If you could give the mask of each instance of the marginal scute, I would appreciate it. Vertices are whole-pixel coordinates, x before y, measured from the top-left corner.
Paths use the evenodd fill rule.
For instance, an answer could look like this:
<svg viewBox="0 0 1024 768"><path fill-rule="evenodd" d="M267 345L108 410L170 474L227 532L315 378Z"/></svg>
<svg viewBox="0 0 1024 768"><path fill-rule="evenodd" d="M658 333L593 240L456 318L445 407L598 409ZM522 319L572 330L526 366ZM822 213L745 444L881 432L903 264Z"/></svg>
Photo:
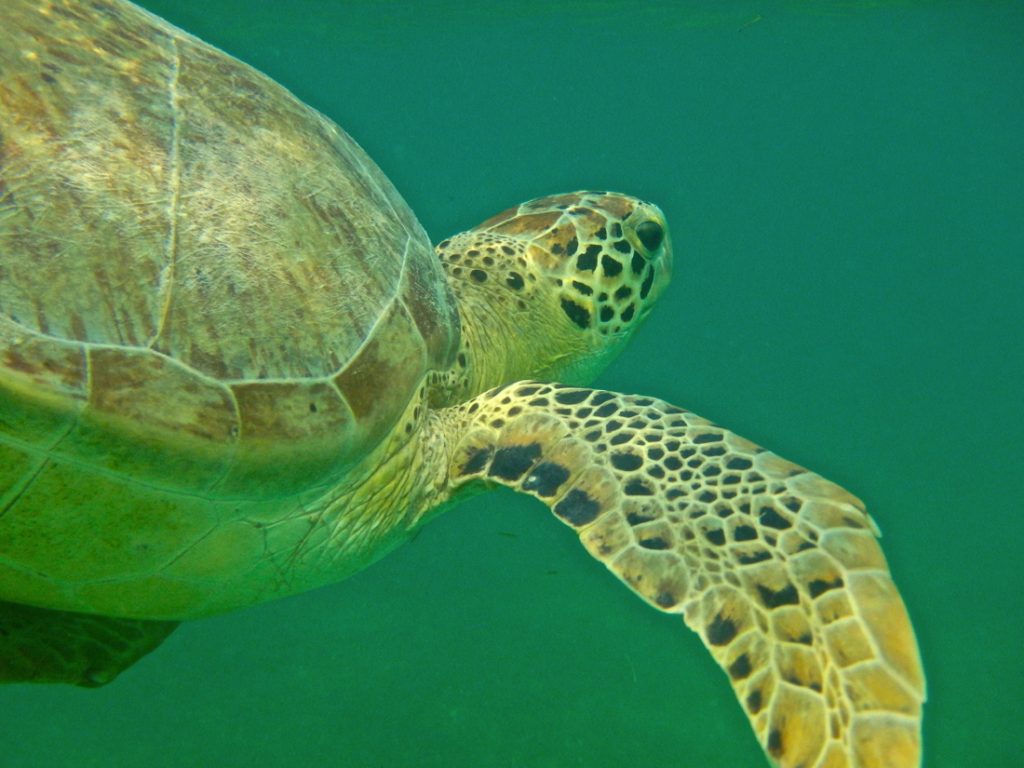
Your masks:
<svg viewBox="0 0 1024 768"><path fill-rule="evenodd" d="M575 527L582 527L594 521L602 511L601 506L584 491L574 488L567 493L553 508L556 515Z"/></svg>
<svg viewBox="0 0 1024 768"><path fill-rule="evenodd" d="M227 389L168 359L148 351L111 348L92 348L88 358L91 375L88 405L71 430L54 448L55 454L159 485L188 489L209 489L230 463L234 438L238 429L234 405Z"/></svg>
<svg viewBox="0 0 1024 768"><path fill-rule="evenodd" d="M0 435L8 434L41 447L47 447L64 435L87 402L88 394L88 375L85 351L80 345L60 342L50 338L28 334L0 318L0 398L5 404L0 410ZM13 470L9 462L5 462L7 471L0 470L5 475Z"/></svg>
<svg viewBox="0 0 1024 768"><path fill-rule="evenodd" d="M914 637L905 608L895 586L887 573L854 573L849 576L849 587L855 596L860 614L867 626L874 628L872 636L880 651L883 659L892 669L904 670L904 683L921 698L924 694L925 686L923 675L917 662L918 654Z"/></svg>
<svg viewBox="0 0 1024 768"><path fill-rule="evenodd" d="M28 397L49 403L58 408L84 404L87 397L88 375L84 348L79 344L63 342L50 337L40 336L20 330L16 324L0 316L0 386L16 391L19 397Z"/></svg>
<svg viewBox="0 0 1024 768"><path fill-rule="evenodd" d="M617 515L608 515L601 518L580 532L581 542L591 555L600 561L607 562L634 542L634 538L630 527L622 517Z"/></svg>
<svg viewBox="0 0 1024 768"><path fill-rule="evenodd" d="M220 510L200 496L182 497L178 490L140 484L128 495L116 475L96 473L89 484L75 485L79 469L74 463L52 458L41 466L0 518L0 583L5 595L39 594L33 584L42 584L49 594L37 603L60 608L67 599L67 584L80 583L76 591L83 595L84 582L92 582L98 600L90 605L97 612L112 615L146 614L153 606L141 593L133 604L104 583L154 573L180 551L182 547L201 538L215 523ZM74 513L91 521L89 536L67 536L66 528L69 515L65 500L68 487L76 489ZM185 512L175 519L177 537L166 536L167 517L177 508ZM18 566L7 571L9 562ZM182 472L188 468L171 467Z"/></svg>
<svg viewBox="0 0 1024 768"><path fill-rule="evenodd" d="M782 685L776 693L769 719L769 726L766 750L784 766L814 766L826 743L827 721L824 704L821 697L808 690Z"/></svg>
<svg viewBox="0 0 1024 768"><path fill-rule="evenodd" d="M497 449L490 464L488 475L494 477L509 481L519 480L536 462L541 454L541 446L537 443L528 443L521 445L514 445L504 446Z"/></svg>
<svg viewBox="0 0 1024 768"><path fill-rule="evenodd" d="M560 463L545 461L537 465L522 484L523 491L537 494L541 498L554 496L557 491L570 477L570 470Z"/></svg>
<svg viewBox="0 0 1024 768"><path fill-rule="evenodd" d="M920 757L920 743L914 718L899 720L882 713L872 716L862 716L853 723L851 730L851 740L857 765L884 768L888 766L910 766L917 765Z"/></svg>
<svg viewBox="0 0 1024 768"><path fill-rule="evenodd" d="M685 569L674 554L664 551L629 548L616 557L608 566L640 596L649 603L663 610L671 610L686 598L689 588L689 580Z"/></svg>

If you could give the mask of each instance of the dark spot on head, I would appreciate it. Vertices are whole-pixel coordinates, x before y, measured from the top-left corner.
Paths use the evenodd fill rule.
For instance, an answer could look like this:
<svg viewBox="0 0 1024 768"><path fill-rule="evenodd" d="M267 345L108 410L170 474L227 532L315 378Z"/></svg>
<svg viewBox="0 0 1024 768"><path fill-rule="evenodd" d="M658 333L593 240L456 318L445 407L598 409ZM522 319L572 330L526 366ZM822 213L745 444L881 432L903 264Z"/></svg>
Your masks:
<svg viewBox="0 0 1024 768"><path fill-rule="evenodd" d="M578 239L574 236L568 243L565 251L567 256L571 256L575 254L578 248Z"/></svg>
<svg viewBox="0 0 1024 768"><path fill-rule="evenodd" d="M535 443L524 445L518 445L499 448L496 452L489 471L489 476L511 481L517 480L521 476L536 462L540 455L541 449L540 445Z"/></svg>
<svg viewBox="0 0 1024 768"><path fill-rule="evenodd" d="M607 305L601 307L599 315L601 321L606 323L611 321L614 317L614 311L612 307Z"/></svg>
<svg viewBox="0 0 1024 768"><path fill-rule="evenodd" d="M583 295L589 296L593 294L593 289L588 285L584 283L577 281L572 281L572 286Z"/></svg>
<svg viewBox="0 0 1024 768"><path fill-rule="evenodd" d="M641 254L634 252L631 261L631 268L634 274L638 276L642 273L647 263L646 259Z"/></svg>
<svg viewBox="0 0 1024 768"><path fill-rule="evenodd" d="M595 245L591 245L581 254L577 258L576 264L578 269L582 271L594 271L597 265L598 256L601 252L600 246Z"/></svg>
<svg viewBox="0 0 1024 768"><path fill-rule="evenodd" d="M653 284L654 276L654 269L650 268L647 272L646 276L641 286L640 293L640 299L646 299L649 294Z"/></svg>
<svg viewBox="0 0 1024 768"><path fill-rule="evenodd" d="M629 243L625 240L618 240L613 244L613 248L618 251L622 253L627 254L631 252L632 248Z"/></svg>
<svg viewBox="0 0 1024 768"><path fill-rule="evenodd" d="M752 467L752 463L749 459L742 457L733 457L728 459L725 465L727 469L736 470L745 470Z"/></svg>
<svg viewBox="0 0 1024 768"><path fill-rule="evenodd" d="M481 283L485 282L487 278L487 274L483 270L477 269L473 269L470 273L470 277L476 282Z"/></svg>
<svg viewBox="0 0 1024 768"><path fill-rule="evenodd" d="M562 309L572 322L582 329L589 328L591 320L590 312L586 308L567 298L562 298L561 303Z"/></svg>
<svg viewBox="0 0 1024 768"><path fill-rule="evenodd" d="M621 312L620 317L622 321L627 322L631 321L634 315L635 311L635 305L631 303Z"/></svg>
<svg viewBox="0 0 1024 768"><path fill-rule="evenodd" d="M604 274L608 277L614 277L621 273L623 267L621 263L607 254L603 254L601 258L602 267Z"/></svg>
<svg viewBox="0 0 1024 768"><path fill-rule="evenodd" d="M629 297L632 292L632 288L628 285L622 285L615 291L614 296L617 300L623 300Z"/></svg>
<svg viewBox="0 0 1024 768"><path fill-rule="evenodd" d="M506 278L506 282L508 286L515 290L521 290L524 286L524 281L521 275L512 271Z"/></svg>

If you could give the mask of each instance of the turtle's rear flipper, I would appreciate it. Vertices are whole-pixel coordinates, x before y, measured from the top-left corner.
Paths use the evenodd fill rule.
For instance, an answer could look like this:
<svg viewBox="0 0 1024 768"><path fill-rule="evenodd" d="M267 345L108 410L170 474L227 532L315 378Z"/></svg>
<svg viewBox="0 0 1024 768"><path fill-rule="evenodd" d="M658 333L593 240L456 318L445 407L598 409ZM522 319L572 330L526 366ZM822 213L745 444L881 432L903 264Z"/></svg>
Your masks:
<svg viewBox="0 0 1024 768"><path fill-rule="evenodd" d="M178 626L178 622L125 619L51 610L0 601L0 683L66 683L89 687L104 685L112 680L123 670L154 649Z"/></svg>
<svg viewBox="0 0 1024 768"><path fill-rule="evenodd" d="M588 551L656 609L678 614L696 631L727 676L772 764L785 768L914 768L920 765L920 729L924 682L914 633L875 536L875 527L858 500L838 486L686 411L654 399L521 381L441 413L439 425L450 447L449 488L480 481L505 485L540 498L565 523L575 529Z"/></svg>

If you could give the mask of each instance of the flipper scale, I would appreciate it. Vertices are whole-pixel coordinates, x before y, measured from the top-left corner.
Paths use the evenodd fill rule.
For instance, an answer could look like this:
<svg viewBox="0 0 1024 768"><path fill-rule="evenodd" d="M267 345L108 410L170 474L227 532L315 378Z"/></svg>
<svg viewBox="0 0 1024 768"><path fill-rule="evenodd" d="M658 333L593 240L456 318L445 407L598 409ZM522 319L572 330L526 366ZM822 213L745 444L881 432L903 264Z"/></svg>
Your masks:
<svg viewBox="0 0 1024 768"><path fill-rule="evenodd" d="M576 530L586 549L655 609L682 615L726 673L770 761L781 768L912 768L920 765L920 725L925 684L913 630L877 540L877 529L860 500L840 487L704 419L659 400L524 381L484 394L447 416L455 447L450 456L449 481L452 490L478 482L506 485L539 498L565 523Z"/></svg>

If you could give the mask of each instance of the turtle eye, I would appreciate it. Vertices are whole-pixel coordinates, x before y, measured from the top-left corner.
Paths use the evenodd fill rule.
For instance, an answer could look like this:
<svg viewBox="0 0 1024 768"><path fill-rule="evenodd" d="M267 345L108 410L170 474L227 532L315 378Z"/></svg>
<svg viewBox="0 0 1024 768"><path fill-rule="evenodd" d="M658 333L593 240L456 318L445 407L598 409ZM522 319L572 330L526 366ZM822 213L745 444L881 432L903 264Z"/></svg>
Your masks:
<svg viewBox="0 0 1024 768"><path fill-rule="evenodd" d="M664 238L664 229L658 222L649 219L639 224L635 230L637 237L649 252L653 252L657 250L662 243Z"/></svg>

